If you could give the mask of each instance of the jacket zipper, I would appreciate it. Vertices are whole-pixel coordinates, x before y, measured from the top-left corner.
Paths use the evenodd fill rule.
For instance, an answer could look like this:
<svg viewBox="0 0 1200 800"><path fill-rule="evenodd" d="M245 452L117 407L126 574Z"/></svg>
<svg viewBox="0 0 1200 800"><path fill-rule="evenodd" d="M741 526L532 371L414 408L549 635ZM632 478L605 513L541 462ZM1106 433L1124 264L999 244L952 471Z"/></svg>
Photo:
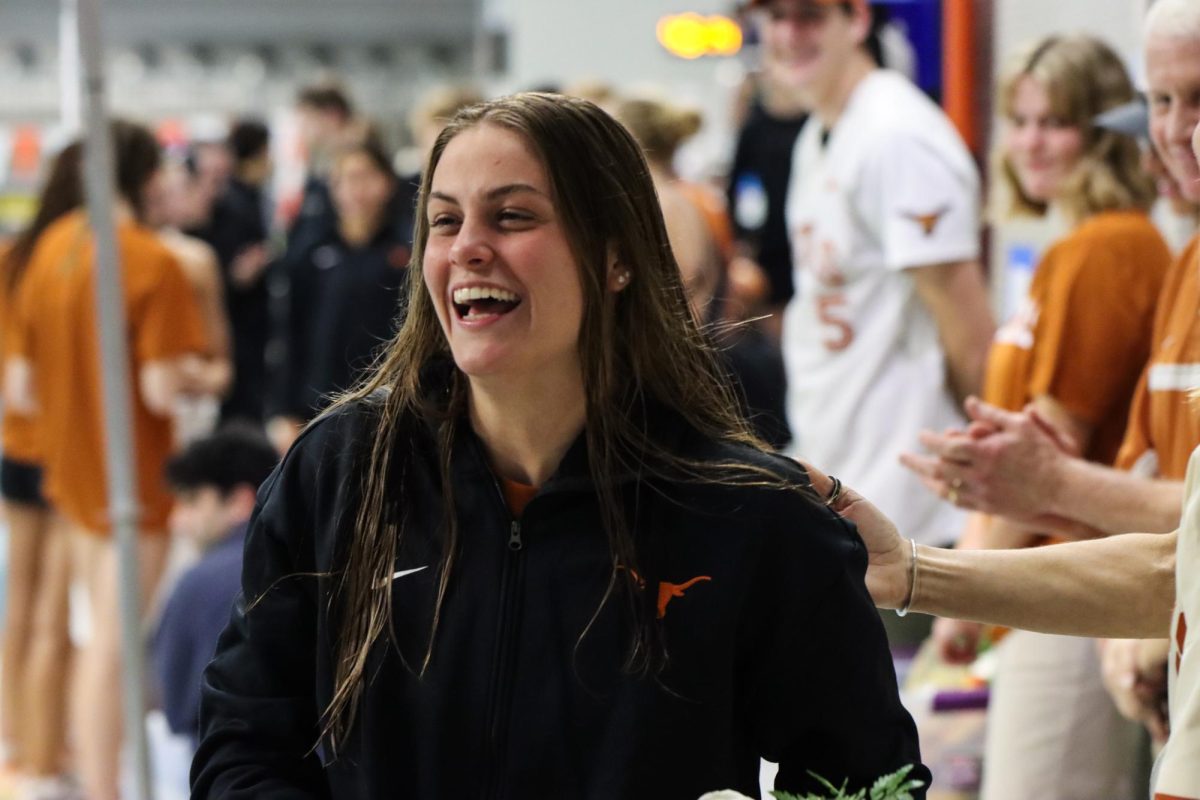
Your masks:
<svg viewBox="0 0 1200 800"><path fill-rule="evenodd" d="M511 712L513 676L515 669L515 634L523 545L521 521L510 516L509 534L500 590L500 612L490 705L487 720L488 742L488 766L484 789L484 798L499 798L504 794L503 771L507 742L506 731ZM494 482L504 510L509 511L498 482Z"/></svg>

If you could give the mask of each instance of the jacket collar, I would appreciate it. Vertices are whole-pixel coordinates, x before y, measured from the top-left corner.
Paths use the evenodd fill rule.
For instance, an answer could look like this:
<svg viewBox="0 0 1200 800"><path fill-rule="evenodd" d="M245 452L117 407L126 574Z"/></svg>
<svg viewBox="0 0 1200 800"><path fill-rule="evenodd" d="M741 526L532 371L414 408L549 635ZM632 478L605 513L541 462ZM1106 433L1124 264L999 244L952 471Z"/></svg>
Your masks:
<svg viewBox="0 0 1200 800"><path fill-rule="evenodd" d="M649 452L679 452L680 443L687 437L688 425L676 411L655 398L638 393L626 406L629 416L643 433ZM593 485L588 454L586 428L573 441L556 470L541 488L542 492L590 490ZM486 450L464 412L457 421L453 460L455 471L465 478L494 480L495 476L488 459ZM456 368L448 357L428 365L423 372L423 382L427 389L426 397L447 396ZM619 485L643 479L645 470L636 465L626 465L614 478Z"/></svg>

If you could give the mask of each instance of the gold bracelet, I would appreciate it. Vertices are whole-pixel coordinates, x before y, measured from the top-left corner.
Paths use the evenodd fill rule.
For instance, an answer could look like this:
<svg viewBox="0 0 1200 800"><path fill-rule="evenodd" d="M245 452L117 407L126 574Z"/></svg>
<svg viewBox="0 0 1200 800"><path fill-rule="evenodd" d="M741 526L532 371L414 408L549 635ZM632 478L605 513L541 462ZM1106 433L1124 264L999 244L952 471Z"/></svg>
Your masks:
<svg viewBox="0 0 1200 800"><path fill-rule="evenodd" d="M912 556L909 574L909 587L908 596L902 608L896 610L896 614L900 617L905 617L909 612L916 593L917 583L917 576L918 556L917 545L914 539L910 539L911 551Z"/></svg>

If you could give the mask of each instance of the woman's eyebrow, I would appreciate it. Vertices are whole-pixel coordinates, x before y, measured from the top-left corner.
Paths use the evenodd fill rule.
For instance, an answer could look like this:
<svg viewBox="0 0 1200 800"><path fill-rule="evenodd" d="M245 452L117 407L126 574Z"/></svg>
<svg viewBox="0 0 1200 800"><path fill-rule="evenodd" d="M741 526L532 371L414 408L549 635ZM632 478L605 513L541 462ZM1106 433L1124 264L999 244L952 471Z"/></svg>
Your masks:
<svg viewBox="0 0 1200 800"><path fill-rule="evenodd" d="M531 193L546 197L546 194L532 185L521 183L512 183L489 190L486 194L487 199L494 199L512 194L521 193Z"/></svg>
<svg viewBox="0 0 1200 800"><path fill-rule="evenodd" d="M488 190L485 194L485 199L492 200L517 193L532 193L544 197L548 197L546 193L529 184L521 183L511 183ZM453 196L437 190L432 190L429 195L430 199L434 199L456 205L460 205L459 201Z"/></svg>

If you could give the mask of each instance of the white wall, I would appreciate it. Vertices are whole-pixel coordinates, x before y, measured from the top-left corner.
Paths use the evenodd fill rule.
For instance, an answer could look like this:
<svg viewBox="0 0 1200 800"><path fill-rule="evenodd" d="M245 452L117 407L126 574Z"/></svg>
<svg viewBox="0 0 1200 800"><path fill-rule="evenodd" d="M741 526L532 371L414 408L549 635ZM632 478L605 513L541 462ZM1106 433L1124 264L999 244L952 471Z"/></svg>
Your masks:
<svg viewBox="0 0 1200 800"><path fill-rule="evenodd" d="M484 17L488 25L503 25L509 33L509 71L500 89L517 90L548 82L567 84L582 80L603 80L621 90L657 87L673 100L697 106L706 113L706 127L690 150L695 161L718 159L733 146L728 117L733 91L743 72L736 58L703 58L689 61L672 56L656 42L656 24L662 16L690 11L702 14L728 14L734 4L729 0L493 0L484 3Z"/></svg>
<svg viewBox="0 0 1200 800"><path fill-rule="evenodd" d="M519 84L531 84L548 80L569 81L581 78L601 78L620 84L644 82L650 80L684 84L702 85L712 81L714 65L710 59L700 59L691 62L669 55L657 42L655 32L656 22L665 15L689 11L711 14L727 11L729 4L720 0L607 0L600 2L585 0L509 0L511 78Z"/></svg>
<svg viewBox="0 0 1200 800"><path fill-rule="evenodd" d="M1104 39L1126 59L1136 75L1141 76L1140 22L1149 4L1148 0L995 0L995 36L994 43L997 69L1003 65L1004 56L1025 44L1052 33L1089 33Z"/></svg>

